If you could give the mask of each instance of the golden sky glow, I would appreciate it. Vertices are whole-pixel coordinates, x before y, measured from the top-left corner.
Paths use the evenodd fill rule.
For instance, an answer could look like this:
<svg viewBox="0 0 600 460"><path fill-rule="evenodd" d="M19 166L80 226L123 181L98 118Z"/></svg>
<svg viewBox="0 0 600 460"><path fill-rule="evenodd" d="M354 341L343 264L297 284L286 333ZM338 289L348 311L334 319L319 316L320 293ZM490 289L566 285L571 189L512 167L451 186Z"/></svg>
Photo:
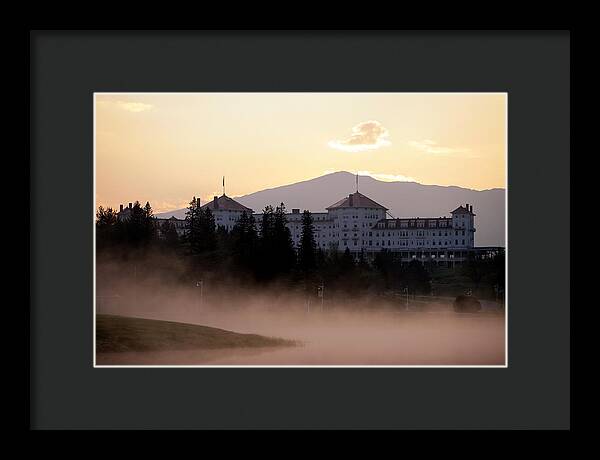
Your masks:
<svg viewBox="0 0 600 460"><path fill-rule="evenodd" d="M334 171L347 171L372 176L380 180L410 180L425 184L453 185L481 190L506 186L506 94L336 93L237 93L147 94L96 94L96 204L116 208L119 204L137 200L150 201L156 212L185 207L194 194L204 201L221 192L222 175L226 177L226 194L236 196L309 179Z"/></svg>

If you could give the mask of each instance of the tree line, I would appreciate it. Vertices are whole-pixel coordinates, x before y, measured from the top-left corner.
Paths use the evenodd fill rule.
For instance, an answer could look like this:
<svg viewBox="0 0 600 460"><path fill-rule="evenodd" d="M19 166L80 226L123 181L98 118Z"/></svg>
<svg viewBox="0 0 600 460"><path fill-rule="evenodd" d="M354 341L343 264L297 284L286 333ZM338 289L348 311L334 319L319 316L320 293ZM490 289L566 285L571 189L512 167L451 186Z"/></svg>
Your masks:
<svg viewBox="0 0 600 460"><path fill-rule="evenodd" d="M327 285L328 291L350 296L366 293L403 290L415 294L431 294L432 268L416 260L403 264L397 254L383 249L370 262L362 251L356 258L348 249L341 253L336 247L322 248L316 243L313 216L308 210L303 212L301 222L301 234L296 251L288 225L284 203L276 207L266 206L259 221L251 214L243 212L231 231L216 225L214 215L208 207L203 208L194 196L186 210L184 234L180 237L173 223L167 220L158 226L149 202L144 207L136 200L126 219L119 219L117 212L110 208L98 207L96 225L97 256L108 253L121 259L140 259L152 253L168 254L183 262L186 278L198 278L209 272L216 278L233 279L240 283L267 283L275 281L297 285L302 283L307 289L322 284ZM470 260L462 270L477 282L492 273L501 274L496 281L503 284L503 257L488 261Z"/></svg>

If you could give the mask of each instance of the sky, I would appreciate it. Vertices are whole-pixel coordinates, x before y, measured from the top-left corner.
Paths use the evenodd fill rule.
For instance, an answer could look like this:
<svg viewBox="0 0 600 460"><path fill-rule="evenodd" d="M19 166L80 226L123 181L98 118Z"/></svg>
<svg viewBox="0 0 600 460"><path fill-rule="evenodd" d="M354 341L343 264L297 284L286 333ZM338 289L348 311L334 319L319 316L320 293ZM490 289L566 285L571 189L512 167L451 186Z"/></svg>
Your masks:
<svg viewBox="0 0 600 460"><path fill-rule="evenodd" d="M186 207L194 195L204 202L222 193L222 179L225 175L226 195L233 197L313 178L335 171L348 171L386 181L414 181L422 184L451 185L480 190L506 187L506 94L466 93L159 93L95 94L96 205L115 208L133 201L150 202L156 213Z"/></svg>

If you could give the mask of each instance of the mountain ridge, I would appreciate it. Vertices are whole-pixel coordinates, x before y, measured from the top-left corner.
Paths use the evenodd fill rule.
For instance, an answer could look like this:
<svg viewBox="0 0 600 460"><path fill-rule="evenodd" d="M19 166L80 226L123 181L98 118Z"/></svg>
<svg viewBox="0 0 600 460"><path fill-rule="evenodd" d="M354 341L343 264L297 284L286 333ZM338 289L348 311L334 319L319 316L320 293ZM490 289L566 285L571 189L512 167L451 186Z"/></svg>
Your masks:
<svg viewBox="0 0 600 460"><path fill-rule="evenodd" d="M427 185L416 182L381 181L371 177L359 175L359 192L389 208L389 212L396 218L407 217L440 217L448 214L458 206L468 203L473 206L473 210L477 217L475 223L476 228L475 241L476 246L505 246L505 189L497 188L477 190L454 186ZM312 212L325 212L325 208L356 190L355 174L343 170L303 181L262 190L232 198L259 213L268 204L275 206L283 202L288 210L294 208L307 209ZM186 208L156 214L157 217L175 217L184 218Z"/></svg>

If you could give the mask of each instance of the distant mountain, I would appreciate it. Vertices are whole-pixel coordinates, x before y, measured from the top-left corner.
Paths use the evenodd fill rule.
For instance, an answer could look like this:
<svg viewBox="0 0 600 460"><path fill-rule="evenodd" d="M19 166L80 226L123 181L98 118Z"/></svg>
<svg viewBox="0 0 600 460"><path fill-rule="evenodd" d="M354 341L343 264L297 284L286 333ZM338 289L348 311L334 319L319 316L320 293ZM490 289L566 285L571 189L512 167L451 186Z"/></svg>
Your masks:
<svg viewBox="0 0 600 460"><path fill-rule="evenodd" d="M425 185L413 182L383 182L367 176L359 176L359 191L389 209L389 213L395 217L434 217L449 216L450 212L459 206L468 203L473 206L476 227L475 240L476 246L505 246L505 189L499 188L480 191L454 186ZM234 197L237 201L259 213L267 205L277 205L283 201L289 211L293 208L307 209L313 212L324 212L326 207L355 191L355 175L348 172L336 172L323 176L289 185L263 190L239 197ZM157 214L158 217L184 217L185 209Z"/></svg>

